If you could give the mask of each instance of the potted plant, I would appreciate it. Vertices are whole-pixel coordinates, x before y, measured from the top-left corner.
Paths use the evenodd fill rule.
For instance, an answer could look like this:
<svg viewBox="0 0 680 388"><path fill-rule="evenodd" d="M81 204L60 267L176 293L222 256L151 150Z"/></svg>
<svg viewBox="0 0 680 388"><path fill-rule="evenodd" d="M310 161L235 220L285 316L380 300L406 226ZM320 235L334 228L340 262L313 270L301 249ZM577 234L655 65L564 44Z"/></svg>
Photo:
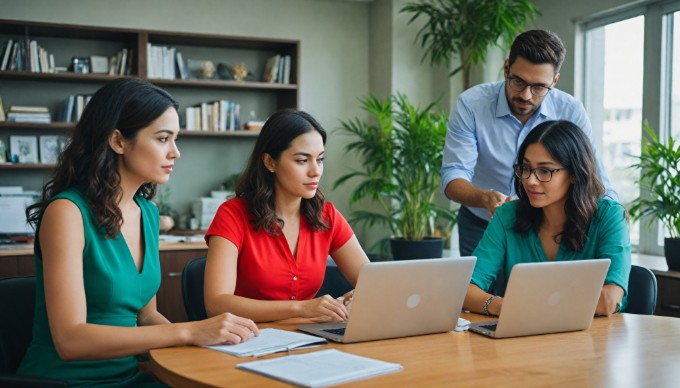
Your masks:
<svg viewBox="0 0 680 388"><path fill-rule="evenodd" d="M680 271L680 146L670 134L665 144L653 131L646 123L642 125L648 136L643 139L639 162L632 166L640 171L640 178L636 181L642 190L641 195L633 201L630 212L634 219L639 219L644 216L649 216L649 224L659 220L663 223L670 237L665 238L664 245L665 256L669 269L675 271Z"/></svg>
<svg viewBox="0 0 680 388"><path fill-rule="evenodd" d="M473 65L485 62L488 48L494 46L507 50L516 35L522 32L525 24L532 20L540 13L530 0L420 0L422 1L406 4L399 12L413 14L408 24L423 16L427 18L427 22L419 31L416 39L420 39L420 46L425 49L424 59L429 56L431 65L444 65L449 69L453 55L459 55L461 64L451 72L450 77L463 70L464 89L470 88L470 71Z"/></svg>
<svg viewBox="0 0 680 388"><path fill-rule="evenodd" d="M383 100L371 96L360 99L362 109L371 114L373 119L370 124L357 118L341 122L340 132L356 138L345 147L346 152L356 154L360 161L361 168L341 176L334 184L334 188L354 179L360 180L350 197L350 205L366 198L379 207L378 211L364 210L352 212L350 221L388 227L392 234L392 255L395 259L410 258L441 257L443 248L443 239L432 237L436 221L444 220L451 229L456 221L455 211L439 207L434 203L435 195L441 189L439 171L442 161L446 130L447 116L442 112L434 109L434 103L422 109L413 106L404 94L397 94ZM410 246L417 245L414 253L410 253L403 247L395 248L400 242ZM423 245L432 247L429 253Z"/></svg>
<svg viewBox="0 0 680 388"><path fill-rule="evenodd" d="M158 190L158 195L155 202L159 211L160 216L159 221L159 226L160 232L165 233L171 230L175 225L173 214L174 212L170 205L169 201L171 193L170 189L171 188L167 187L161 190Z"/></svg>

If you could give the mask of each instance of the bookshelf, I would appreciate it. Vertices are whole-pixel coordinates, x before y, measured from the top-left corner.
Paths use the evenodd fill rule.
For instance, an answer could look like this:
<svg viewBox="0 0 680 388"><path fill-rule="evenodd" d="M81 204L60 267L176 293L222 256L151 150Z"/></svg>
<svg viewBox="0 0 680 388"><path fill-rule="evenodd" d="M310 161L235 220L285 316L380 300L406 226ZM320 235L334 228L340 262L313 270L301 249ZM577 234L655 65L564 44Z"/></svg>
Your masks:
<svg viewBox="0 0 680 388"><path fill-rule="evenodd" d="M73 57L102 56L108 58L125 49L130 55L125 68L130 74L99 74L65 71L52 73L23 70L0 70L0 96L5 110L14 105L47 106L54 120L49 124L0 122L0 138L10 151L10 136L70 135L76 123L54 121L61 105L69 95L93 93L107 81L127 75L140 77L169 91L180 103L181 136L190 142L200 138L223 139L214 144L215 152L223 152L232 140L257 137L257 132L244 130L216 131L186 130L185 109L203 102L222 100L234 101L240 105L239 129L248 119L263 120L275 111L285 108L298 108L299 94L299 40L189 33L62 24L0 19L0 51L8 39L17 42L34 40L50 54L54 55L54 64L62 69L71 65ZM210 61L216 65L222 63L227 66L240 61L248 65L249 75L245 80L221 79L218 75L210 79L188 78L163 79L148 76L148 51L150 46L170 47L182 54L184 67L188 67L188 61ZM261 81L267 60L274 55L286 55L291 57L289 83L270 83ZM0 164L0 185L10 185L20 171L44 169L45 175L54 166L50 164L13 164ZM30 189L36 189L42 185L39 179ZM242 149L242 139L233 147ZM200 153L187 158L201 157Z"/></svg>

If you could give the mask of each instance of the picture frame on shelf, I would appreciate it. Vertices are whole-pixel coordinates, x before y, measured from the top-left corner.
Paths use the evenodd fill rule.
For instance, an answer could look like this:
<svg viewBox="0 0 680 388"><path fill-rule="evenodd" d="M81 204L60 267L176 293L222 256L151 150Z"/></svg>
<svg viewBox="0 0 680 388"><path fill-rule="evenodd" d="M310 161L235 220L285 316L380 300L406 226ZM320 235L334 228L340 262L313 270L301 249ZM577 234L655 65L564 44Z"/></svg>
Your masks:
<svg viewBox="0 0 680 388"><path fill-rule="evenodd" d="M60 136L52 135L45 135L39 137L39 143L40 163L45 164L56 164L60 153L61 152L60 148L59 139Z"/></svg>
<svg viewBox="0 0 680 388"><path fill-rule="evenodd" d="M15 163L38 163L38 142L36 136L10 136L10 153L11 157L10 160Z"/></svg>
<svg viewBox="0 0 680 388"><path fill-rule="evenodd" d="M102 56L90 56L89 60L90 64L90 72L100 74L109 74L109 58Z"/></svg>

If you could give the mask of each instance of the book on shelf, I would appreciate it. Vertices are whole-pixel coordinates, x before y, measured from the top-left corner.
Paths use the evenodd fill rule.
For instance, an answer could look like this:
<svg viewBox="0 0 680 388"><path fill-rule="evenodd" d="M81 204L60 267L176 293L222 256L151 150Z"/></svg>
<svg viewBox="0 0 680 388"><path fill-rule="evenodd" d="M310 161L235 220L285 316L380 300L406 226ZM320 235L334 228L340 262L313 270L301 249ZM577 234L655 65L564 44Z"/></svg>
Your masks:
<svg viewBox="0 0 680 388"><path fill-rule="evenodd" d="M177 51L176 53L176 57L177 75L178 73L180 79L185 80L189 78L186 65L185 64L181 52Z"/></svg>
<svg viewBox="0 0 680 388"><path fill-rule="evenodd" d="M273 83L277 81L279 63L281 56L277 54L269 58L266 63L263 74L262 78L264 82Z"/></svg>
<svg viewBox="0 0 680 388"><path fill-rule="evenodd" d="M41 106L25 106L13 105L9 107L9 112L30 113L49 113L49 109L47 107Z"/></svg>
<svg viewBox="0 0 680 388"><path fill-rule="evenodd" d="M6 118L2 98L0 95L0 122L2 121L6 121Z"/></svg>
<svg viewBox="0 0 680 388"><path fill-rule="evenodd" d="M291 56L287 54L284 58L284 69L283 73L284 75L282 84L289 84L290 82L291 62Z"/></svg>
<svg viewBox="0 0 680 388"><path fill-rule="evenodd" d="M1 59L0 64L0 70L8 70L8 65L10 57L10 53L11 55L14 44L13 46L14 41L12 39L8 39L3 46Z"/></svg>

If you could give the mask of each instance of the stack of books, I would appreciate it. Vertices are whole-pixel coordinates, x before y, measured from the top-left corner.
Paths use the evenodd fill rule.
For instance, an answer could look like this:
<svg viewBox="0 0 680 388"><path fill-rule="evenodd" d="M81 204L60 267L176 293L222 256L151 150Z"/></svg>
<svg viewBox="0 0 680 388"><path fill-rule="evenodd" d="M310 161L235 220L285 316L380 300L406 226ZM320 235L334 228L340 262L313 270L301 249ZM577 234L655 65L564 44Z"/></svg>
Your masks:
<svg viewBox="0 0 680 388"><path fill-rule="evenodd" d="M11 122L41 123L51 123L51 117L47 107L39 106L20 106L12 105L7 112L7 120Z"/></svg>

